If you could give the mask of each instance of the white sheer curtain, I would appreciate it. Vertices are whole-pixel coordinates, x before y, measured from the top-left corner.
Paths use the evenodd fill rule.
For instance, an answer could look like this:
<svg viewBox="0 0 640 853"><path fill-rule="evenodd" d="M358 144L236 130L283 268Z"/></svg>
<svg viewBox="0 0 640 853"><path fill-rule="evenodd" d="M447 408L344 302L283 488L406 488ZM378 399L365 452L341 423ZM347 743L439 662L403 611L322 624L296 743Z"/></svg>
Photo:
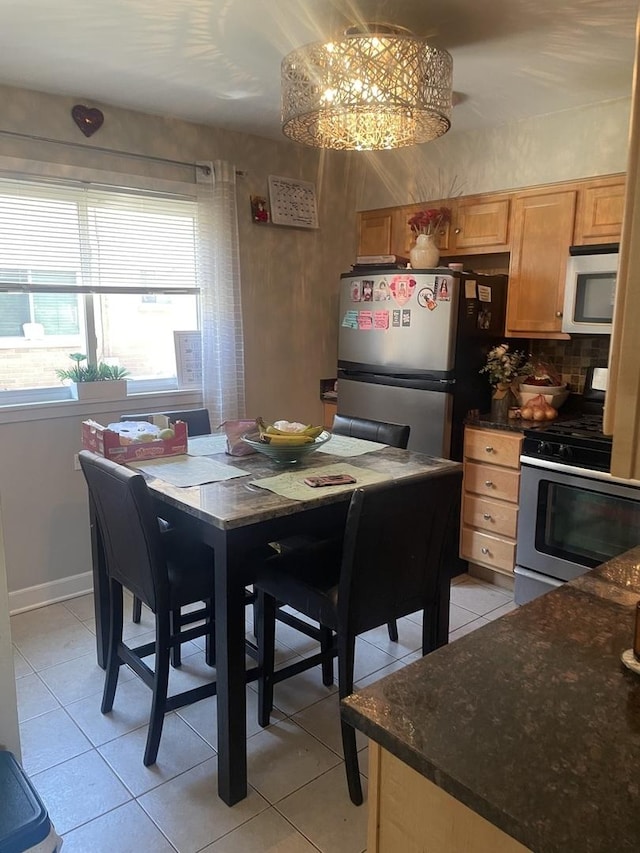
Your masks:
<svg viewBox="0 0 640 853"><path fill-rule="evenodd" d="M234 165L216 160L213 164L213 181L198 184L198 282L200 290L203 378L203 404L209 411L213 429L225 420L245 417L244 383L244 354L241 301L238 229L236 199L236 173Z"/></svg>

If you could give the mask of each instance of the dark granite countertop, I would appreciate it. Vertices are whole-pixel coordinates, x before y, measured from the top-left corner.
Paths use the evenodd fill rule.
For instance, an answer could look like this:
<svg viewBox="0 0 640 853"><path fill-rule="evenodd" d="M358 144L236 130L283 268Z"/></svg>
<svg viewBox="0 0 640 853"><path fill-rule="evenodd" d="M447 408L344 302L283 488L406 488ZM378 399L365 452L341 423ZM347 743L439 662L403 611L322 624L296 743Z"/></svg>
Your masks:
<svg viewBox="0 0 640 853"><path fill-rule="evenodd" d="M531 426L534 422L527 421L523 421L519 418L503 420L493 420L489 414L485 414L466 418L464 422L466 426L475 427L483 429L490 429L517 432L522 433L525 427Z"/></svg>
<svg viewBox="0 0 640 853"><path fill-rule="evenodd" d="M343 702L344 717L400 759L536 853L622 853L640 850L640 677L624 668L619 655L632 645L635 606L640 596L640 548L635 549L356 693Z"/></svg>

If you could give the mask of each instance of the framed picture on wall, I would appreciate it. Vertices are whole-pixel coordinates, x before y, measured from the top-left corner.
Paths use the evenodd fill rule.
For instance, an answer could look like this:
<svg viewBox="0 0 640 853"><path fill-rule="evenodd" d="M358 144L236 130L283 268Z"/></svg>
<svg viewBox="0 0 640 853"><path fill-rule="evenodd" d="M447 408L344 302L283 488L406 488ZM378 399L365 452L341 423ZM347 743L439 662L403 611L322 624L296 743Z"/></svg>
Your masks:
<svg viewBox="0 0 640 853"><path fill-rule="evenodd" d="M294 227L315 229L319 227L318 220L315 184L309 182L278 176L269 176L268 181L272 223Z"/></svg>

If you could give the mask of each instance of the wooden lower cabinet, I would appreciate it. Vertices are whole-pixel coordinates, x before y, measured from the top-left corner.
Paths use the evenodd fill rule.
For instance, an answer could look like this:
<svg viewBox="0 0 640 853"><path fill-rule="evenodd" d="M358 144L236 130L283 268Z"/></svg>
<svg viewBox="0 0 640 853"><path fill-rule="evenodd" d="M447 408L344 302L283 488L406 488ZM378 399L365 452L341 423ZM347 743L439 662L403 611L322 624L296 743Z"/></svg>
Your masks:
<svg viewBox="0 0 640 853"><path fill-rule="evenodd" d="M332 429L334 417L337 411L337 403L329 401L323 401L323 426L327 429Z"/></svg>
<svg viewBox="0 0 640 853"><path fill-rule="evenodd" d="M527 848L427 779L373 741L369 741L369 780L368 803L369 807L367 853L529 853Z"/></svg>
<svg viewBox="0 0 640 853"><path fill-rule="evenodd" d="M460 556L470 562L503 574L512 575L514 571L520 476L520 456L522 441L522 434L515 432L469 427L465 427L464 451L464 470L460 544Z"/></svg>

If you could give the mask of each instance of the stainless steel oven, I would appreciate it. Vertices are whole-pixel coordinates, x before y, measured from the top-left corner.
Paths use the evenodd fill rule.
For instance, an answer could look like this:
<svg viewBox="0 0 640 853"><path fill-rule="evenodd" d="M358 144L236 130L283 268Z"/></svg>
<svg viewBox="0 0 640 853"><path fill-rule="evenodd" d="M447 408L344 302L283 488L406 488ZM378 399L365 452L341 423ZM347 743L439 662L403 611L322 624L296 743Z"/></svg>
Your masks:
<svg viewBox="0 0 640 853"><path fill-rule="evenodd" d="M515 601L522 604L568 580L575 578L612 557L640 544L640 482L615 479L609 473L580 467L523 453L522 462L515 576ZM548 445L554 443L541 437L540 442ZM550 455L548 449L543 447L543 454ZM570 445L557 445L566 448Z"/></svg>

